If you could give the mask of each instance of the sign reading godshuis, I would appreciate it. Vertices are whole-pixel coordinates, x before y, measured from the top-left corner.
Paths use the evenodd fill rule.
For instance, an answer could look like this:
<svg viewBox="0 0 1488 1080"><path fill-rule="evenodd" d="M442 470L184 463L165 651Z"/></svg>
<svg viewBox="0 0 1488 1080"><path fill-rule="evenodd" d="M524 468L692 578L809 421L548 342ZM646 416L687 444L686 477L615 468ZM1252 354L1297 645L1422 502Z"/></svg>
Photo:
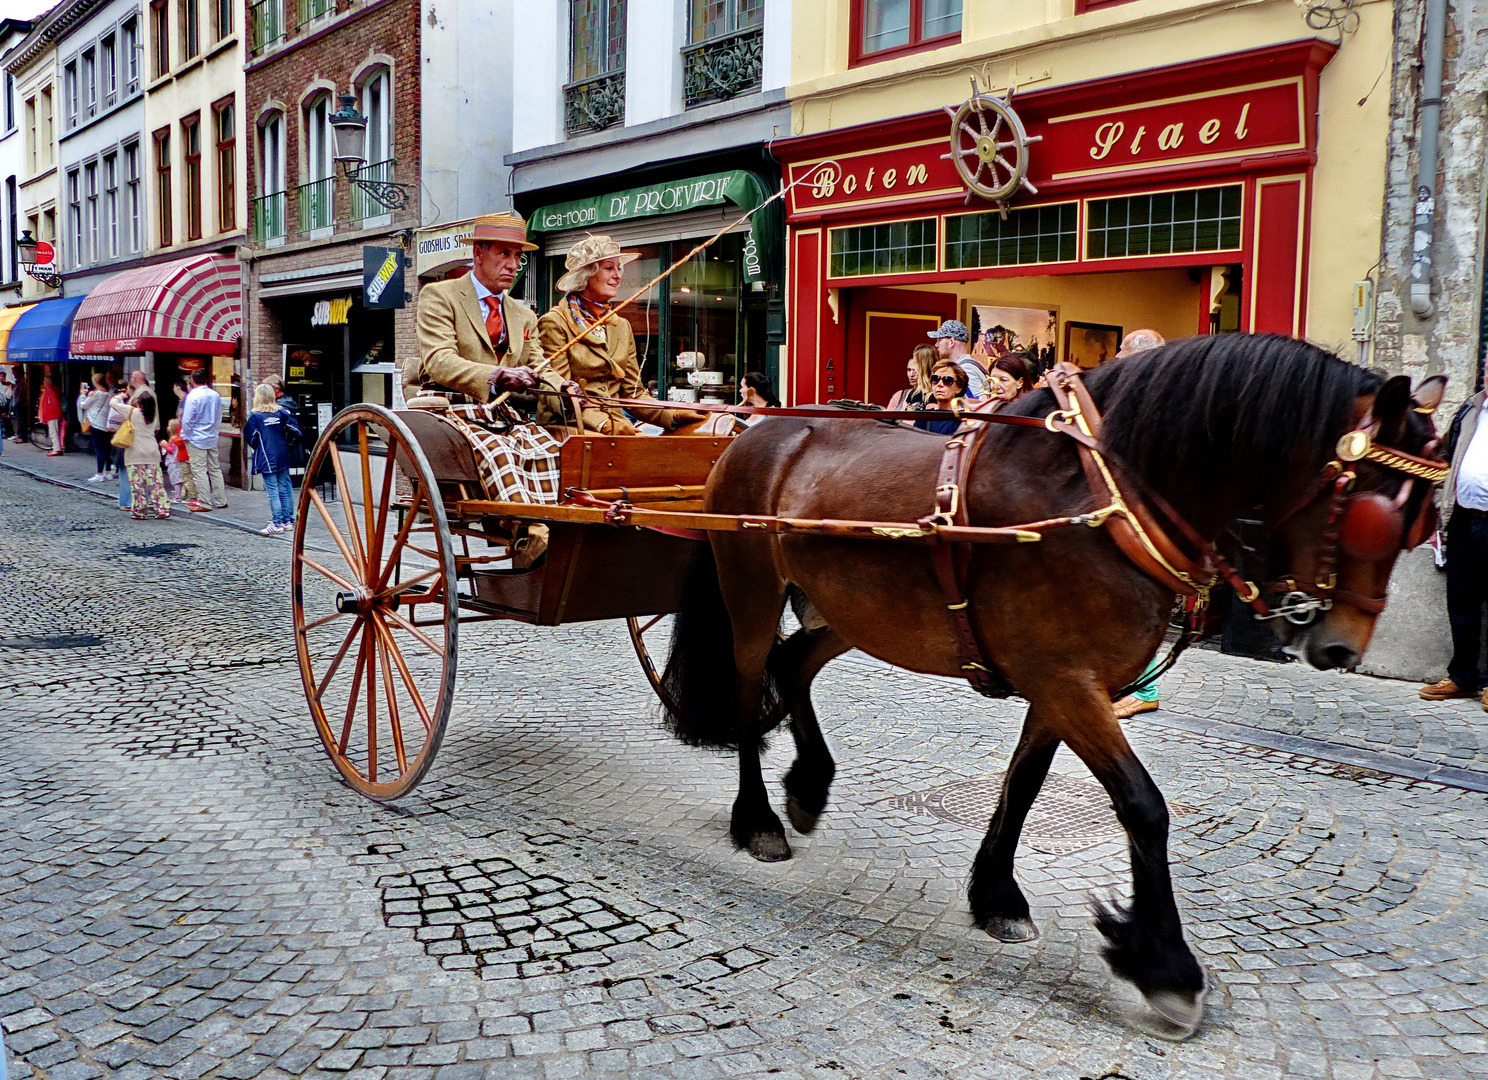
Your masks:
<svg viewBox="0 0 1488 1080"><path fill-rule="evenodd" d="M1030 135L1043 137L1029 149L1029 180L1041 190L1129 172L1303 149L1306 144L1303 79L1288 78L1247 86L1089 110L1070 110L1068 97L1051 109L1049 95L1041 95L1034 109L1014 100ZM945 135L788 164L788 180L805 180L789 194L792 215L882 203L914 203L963 193L965 189L951 162L944 157L951 143ZM945 125L943 112L932 121L938 129Z"/></svg>

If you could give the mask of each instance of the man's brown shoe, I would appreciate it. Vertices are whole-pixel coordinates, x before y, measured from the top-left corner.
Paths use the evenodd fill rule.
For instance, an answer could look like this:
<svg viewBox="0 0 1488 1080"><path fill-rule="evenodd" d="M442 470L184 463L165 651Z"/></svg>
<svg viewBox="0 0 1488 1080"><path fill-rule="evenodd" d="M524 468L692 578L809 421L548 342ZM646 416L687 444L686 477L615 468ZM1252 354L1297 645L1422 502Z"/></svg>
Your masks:
<svg viewBox="0 0 1488 1080"><path fill-rule="evenodd" d="M1484 711L1488 713L1488 688L1485 688L1481 700Z"/></svg>
<svg viewBox="0 0 1488 1080"><path fill-rule="evenodd" d="M1456 698L1469 698L1477 696L1475 692L1463 690L1449 677L1438 682L1420 689L1419 696L1427 700L1444 700Z"/></svg>
<svg viewBox="0 0 1488 1080"><path fill-rule="evenodd" d="M1158 710L1159 706L1158 701L1146 701L1129 694L1115 703L1114 708L1115 714L1118 719L1126 719L1143 712Z"/></svg>

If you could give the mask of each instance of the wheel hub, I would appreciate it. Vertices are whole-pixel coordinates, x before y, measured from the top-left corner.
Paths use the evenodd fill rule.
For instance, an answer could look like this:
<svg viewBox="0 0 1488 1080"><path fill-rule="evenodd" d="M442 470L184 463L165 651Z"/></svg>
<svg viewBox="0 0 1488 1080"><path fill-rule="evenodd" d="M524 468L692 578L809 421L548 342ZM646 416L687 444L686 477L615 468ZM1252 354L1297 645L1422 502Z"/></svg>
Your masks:
<svg viewBox="0 0 1488 1080"><path fill-rule="evenodd" d="M359 588L355 590L340 590L336 593L335 604L336 611L341 614L366 614L374 609L396 610L399 605L400 596L383 594L376 596L370 595L363 589Z"/></svg>
<svg viewBox="0 0 1488 1080"><path fill-rule="evenodd" d="M991 164L997 156L997 142L989 136L981 136L976 143L976 151L980 160L987 164Z"/></svg>

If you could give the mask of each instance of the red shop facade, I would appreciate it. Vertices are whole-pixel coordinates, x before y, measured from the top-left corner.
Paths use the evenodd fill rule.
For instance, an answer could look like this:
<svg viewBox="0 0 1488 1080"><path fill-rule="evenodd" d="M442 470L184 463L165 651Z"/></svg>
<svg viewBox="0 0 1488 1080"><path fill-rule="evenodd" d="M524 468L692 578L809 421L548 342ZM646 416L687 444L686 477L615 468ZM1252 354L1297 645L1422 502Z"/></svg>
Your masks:
<svg viewBox="0 0 1488 1080"><path fill-rule="evenodd" d="M943 319L961 319L990 354L1015 349L1044 364L1064 358L1090 368L1112 357L1122 334L1147 326L1169 338L1230 330L1305 334L1312 172L1317 159L1317 83L1335 47L1308 40L1045 91L1021 93L1010 102L1031 137L1026 152L1028 184L1009 201L1006 213L969 191L947 154L953 132L946 109L776 143L788 183L808 177L788 193L788 361L782 365L783 397L796 404L845 397L883 403L903 385L912 348Z"/></svg>

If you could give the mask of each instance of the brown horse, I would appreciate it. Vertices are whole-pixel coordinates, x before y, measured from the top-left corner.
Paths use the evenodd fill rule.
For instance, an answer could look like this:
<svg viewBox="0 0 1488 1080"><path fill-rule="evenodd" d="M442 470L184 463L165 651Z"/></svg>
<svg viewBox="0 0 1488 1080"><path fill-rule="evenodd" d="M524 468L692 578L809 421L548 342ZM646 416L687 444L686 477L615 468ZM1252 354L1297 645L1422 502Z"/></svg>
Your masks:
<svg viewBox="0 0 1488 1080"><path fill-rule="evenodd" d="M1387 381L1305 343L1284 337L1231 335L1191 338L1101 368L1087 376L1088 389L1105 419L1101 439L1125 491L1154 491L1203 538L1214 541L1239 516L1270 521L1277 578L1310 582L1335 570L1335 603L1304 629L1278 618L1293 647L1319 668L1352 667L1368 644L1390 569L1413 521L1420 530L1431 488L1389 468L1358 460L1355 490L1383 493L1361 512L1371 536L1337 541L1339 508L1325 470L1345 432L1364 426L1378 444L1417 454L1435 439L1430 413L1441 398L1441 381L1424 384L1417 403L1404 376ZM1029 705L1020 740L1009 763L999 804L973 866L968 897L975 922L1001 941L1027 941L1038 934L1012 868L1019 834L1060 742L1069 745L1104 787L1129 838L1134 894L1127 908L1096 908L1112 970L1134 983L1179 1038L1193 1033L1202 1016L1206 977L1184 940L1167 864L1168 813L1162 795L1128 743L1112 711L1112 694L1137 678L1162 643L1175 595L1124 557L1106 529L1078 525L1049 530L1038 543L973 545L965 596L982 653ZM785 779L787 814L797 830L809 834L825 806L835 768L811 702L811 683L826 663L853 647L905 669L941 676L962 676L953 618L924 541L716 532L692 569L665 676L676 710L668 722L683 742L738 750L741 777L730 828L736 844L765 862L789 858L791 849L763 785L759 754L766 731L787 709L798 754ZM773 418L740 435L723 455L707 483L706 508L714 513L909 522L926 517L947 439L876 419ZM1013 525L1098 509L1071 438L1035 428L998 425L989 430L963 490L973 526ZM1012 404L1011 413L1044 417L1057 407L1050 391L1040 389ZM807 627L776 643L787 599L794 601Z"/></svg>

